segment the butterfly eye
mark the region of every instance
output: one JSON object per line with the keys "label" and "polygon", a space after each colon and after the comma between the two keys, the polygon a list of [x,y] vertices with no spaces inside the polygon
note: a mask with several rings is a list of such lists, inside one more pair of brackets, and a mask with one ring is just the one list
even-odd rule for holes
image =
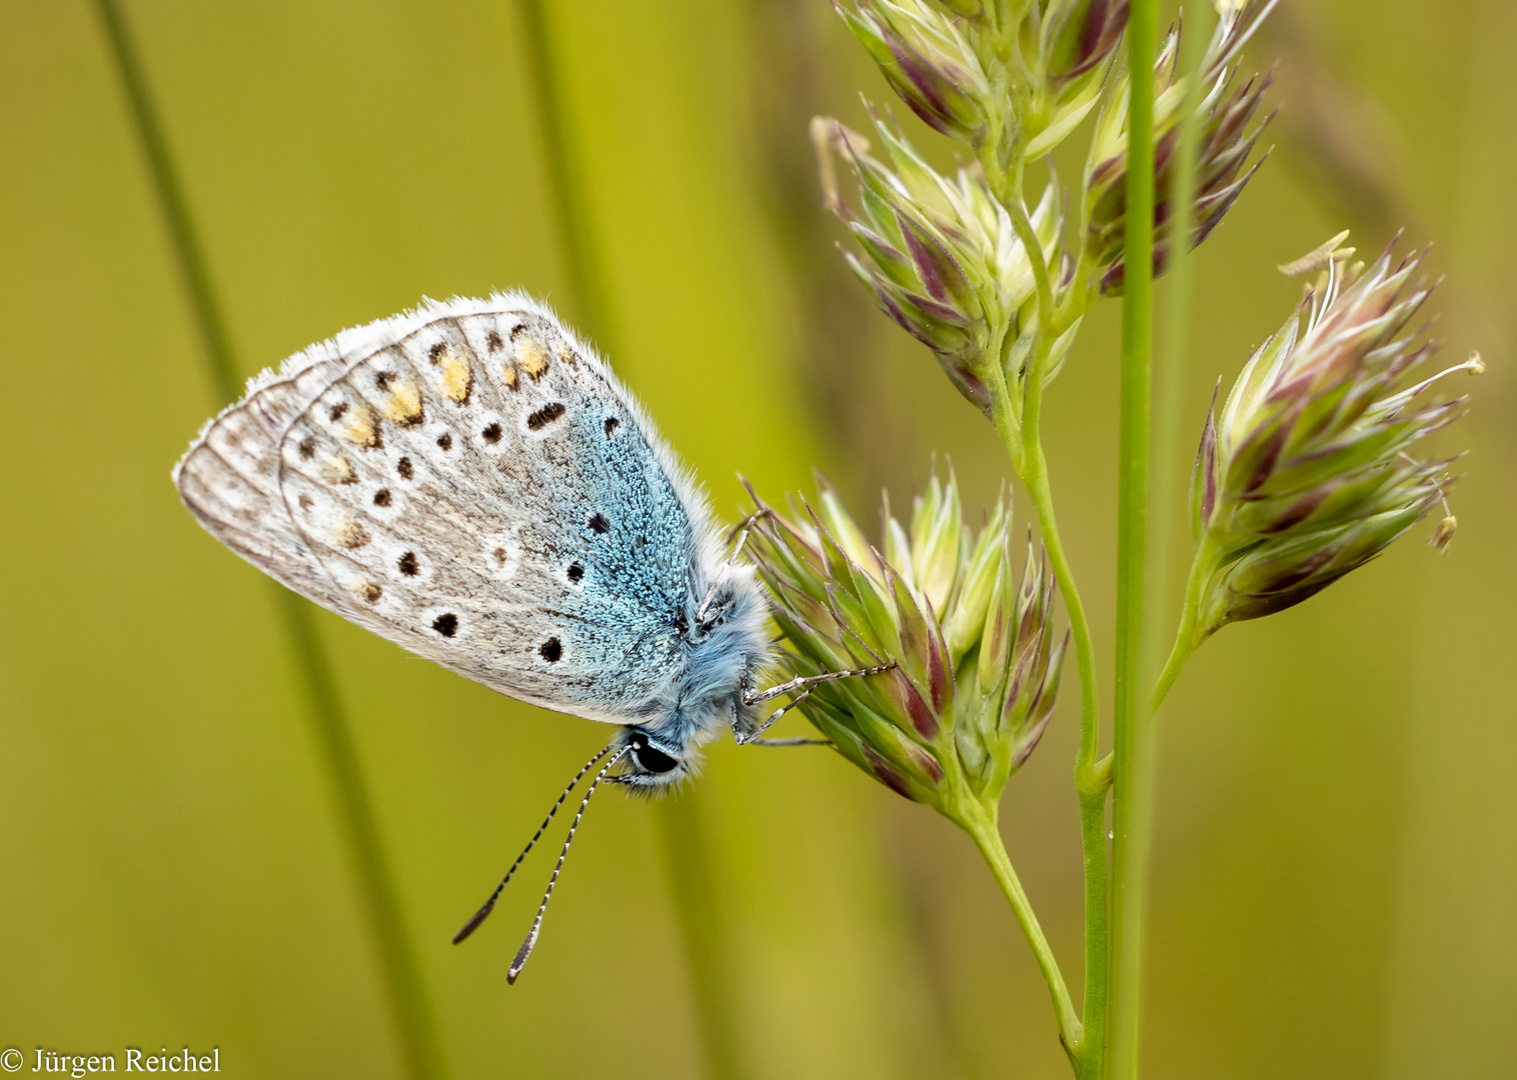
{"label": "butterfly eye", "polygon": [[643,771],[654,774],[666,773],[676,768],[679,763],[676,759],[651,746],[641,734],[635,734],[630,739],[629,744],[634,761]]}

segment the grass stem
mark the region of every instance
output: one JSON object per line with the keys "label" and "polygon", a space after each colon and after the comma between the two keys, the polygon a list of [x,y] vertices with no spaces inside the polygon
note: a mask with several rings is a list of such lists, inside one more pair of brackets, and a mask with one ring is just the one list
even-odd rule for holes
{"label": "grass stem", "polygon": [[1026,377],[1021,426],[1015,430],[998,418],[1009,409],[1004,373],[997,369],[991,372],[999,431],[1032,503],[1049,560],[1070,623],[1081,690],[1081,720],[1075,774],[1080,809],[1084,879],[1085,955],[1083,1025],[1079,1041],[1065,1044],[1080,1077],[1099,1080],[1104,1068],[1108,957],[1108,863],[1106,833],[1107,784],[1097,773],[1099,710],[1093,641],[1088,620],[1058,528],[1047,464],[1041,442],[1041,408],[1048,361],[1054,341],[1065,328],[1057,312],[1046,263],[1020,196],[1006,206],[1014,228],[1028,253],[1033,268],[1038,300],[1039,331]]}
{"label": "grass stem", "polygon": [[1034,271],[1040,328],[1026,379],[1026,399],[1023,404],[1020,455],[1012,453],[1039,522],[1039,528],[1070,624],[1081,690],[1081,716],[1075,775],[1080,811],[1084,884],[1085,958],[1082,1040],[1070,1047],[1079,1076],[1099,1080],[1104,1068],[1109,935],[1108,866],[1106,831],[1107,782],[1097,774],[1099,707],[1093,641],[1088,620],[1058,528],[1048,469],[1041,441],[1042,402],[1048,362],[1054,341],[1068,327],[1063,319],[1079,317],[1073,309],[1062,317],[1056,308],[1047,266],[1021,199],[1007,209],[1014,228],[1028,253]]}
{"label": "grass stem", "polygon": [[[739,1047],[741,1024],[730,958],[713,876],[711,850],[700,818],[700,792],[687,790],[660,802],[654,809],[662,841],[673,900],[695,990],[697,1021],[701,1031],[709,1076],[714,1080],[740,1080],[748,1074]],[[578,145],[568,110],[553,29],[541,0],[516,0],[525,60],[546,161],[548,184],[564,250],[579,324],[603,349],[610,350],[607,292],[595,241],[595,232],[577,152]]]}
{"label": "grass stem", "polygon": [[1137,1076],[1141,942],[1150,803],[1146,694],[1142,695],[1146,590],[1152,364],[1153,221],[1155,196],[1153,118],[1157,14],[1155,0],[1131,0],[1128,29],[1130,90],[1119,440],[1117,598],[1113,731],[1112,968],[1108,994],[1109,1074],[1117,1080],[1133,1080]]}
{"label": "grass stem", "polygon": [[[283,587],[270,584],[310,716],[371,927],[377,942],[398,1032],[410,1074],[418,1080],[439,1080],[447,1075],[442,1048],[418,962],[413,951],[347,720],[344,716],[335,679],[312,618],[309,603]],[[144,70],[118,0],[95,1],[168,231],[218,398],[226,403],[239,397],[241,381],[224,319],[166,137],[150,94]]]}
{"label": "grass stem", "polygon": [[1174,184],[1169,196],[1170,249],[1166,277],[1164,318],[1155,367],[1153,479],[1149,506],[1153,527],[1149,555],[1150,587],[1156,602],[1148,606],[1150,622],[1144,640],[1157,643],[1166,613],[1164,605],[1174,576],[1173,540],[1186,457],[1180,437],[1187,427],[1180,416],[1191,327],[1191,305],[1194,292],[1194,264],[1188,241],[1180,242],[1194,231],[1198,177],[1199,108],[1202,100],[1201,69],[1215,17],[1209,4],[1203,3],[1187,8],[1178,61],[1187,83],[1174,160]]}
{"label": "grass stem", "polygon": [[711,849],[700,794],[693,788],[688,788],[660,802],[654,809],[662,839],[671,890],[693,984],[695,1009],[703,1038],[707,1075],[712,1080],[740,1080],[749,1075],[742,1049],[739,1011],[735,1007],[730,950],[720,915],[725,909],[715,890],[714,874],[709,862]]}
{"label": "grass stem", "polygon": [[1031,947],[1048,989],[1055,1010],[1061,1041],[1073,1059],[1083,1039],[1082,1024],[1075,1010],[1061,971],[1006,851],[998,827],[988,815],[979,813],[959,822],[970,835],[996,879]]}

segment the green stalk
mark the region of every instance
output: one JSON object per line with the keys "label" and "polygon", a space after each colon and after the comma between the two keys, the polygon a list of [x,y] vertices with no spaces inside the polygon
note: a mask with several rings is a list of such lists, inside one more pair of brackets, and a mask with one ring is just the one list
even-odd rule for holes
{"label": "green stalk", "polygon": [[[1012,453],[1037,516],[1044,545],[1069,618],[1081,688],[1081,716],[1075,775],[1080,812],[1084,881],[1085,965],[1082,1042],[1068,1047],[1074,1057],[1079,1077],[1099,1080],[1104,1068],[1109,943],[1108,866],[1106,831],[1107,781],[1097,763],[1099,710],[1094,651],[1089,623],[1058,529],[1046,459],[1041,442],[1041,411],[1047,363],[1053,343],[1079,313],[1072,310],[1061,319],[1056,313],[1049,273],[1022,201],[1019,197],[1007,208],[1015,231],[1029,253],[1037,290],[1040,330],[1027,376],[1019,446]],[[996,373],[1004,397],[1004,375]]]}
{"label": "green stalk", "polygon": [[1121,374],[1119,451],[1116,661],[1114,686],[1112,975],[1108,996],[1111,1075],[1118,1080],[1132,1080],[1137,1076],[1140,945],[1151,798],[1145,697],[1141,696],[1143,649],[1151,396],[1153,215],[1154,209],[1153,72],[1157,32],[1155,0],[1132,0],[1129,10],[1128,42],[1131,77]]}
{"label": "green stalk", "polygon": [[1082,1024],[1075,1010],[1061,971],[1006,851],[998,827],[991,816],[980,810],[955,819],[970,835],[996,879],[1031,947],[1048,989],[1055,1010],[1061,1042],[1074,1061],[1082,1041]]}
{"label": "green stalk", "polygon": [[[741,1023],[734,977],[714,881],[711,853],[700,814],[700,794],[695,788],[658,801],[653,810],[662,839],[671,893],[695,991],[696,1015],[711,1080],[741,1080],[748,1075],[739,1040]],[[609,323],[604,282],[574,134],[565,99],[553,32],[540,0],[517,0],[525,63],[532,88],[552,198],[581,327],[609,351]]]}
{"label": "green stalk", "polygon": [[[1186,78],[1186,92],[1178,132],[1170,218],[1171,242],[1165,316],[1158,361],[1153,450],[1155,466],[1149,514],[1156,525],[1151,532],[1148,565],[1151,593],[1160,601],[1149,605],[1142,660],[1143,673],[1154,671],[1157,645],[1166,615],[1162,602],[1168,596],[1173,575],[1173,542],[1185,457],[1180,435],[1185,426],[1180,414],[1191,323],[1191,305],[1194,289],[1194,267],[1188,239],[1194,228],[1198,178],[1199,106],[1202,100],[1201,70],[1215,17],[1210,5],[1203,3],[1186,12],[1187,24],[1181,39],[1179,65]],[[1155,715],[1186,661],[1198,645],[1193,632],[1199,584],[1192,580],[1186,591],[1180,625],[1172,651],[1159,676],[1149,709]],[[1157,738],[1156,722],[1149,738]]]}
{"label": "green stalk", "polygon": [[[270,584],[323,760],[371,926],[378,945],[398,1032],[411,1076],[424,1080],[447,1076],[442,1049],[418,963],[413,952],[350,730],[343,713],[332,668],[321,643],[307,602],[281,586]],[[165,222],[196,323],[207,364],[220,401],[232,401],[239,397],[240,382],[230,339],[169,147],[148,89],[145,74],[117,0],[95,0]]]}
{"label": "green stalk", "polygon": [[564,250],[577,316],[583,331],[592,336],[609,332],[603,277],[594,240],[594,228],[584,184],[584,170],[578,159],[577,147],[567,109],[552,34],[541,0],[516,0],[523,39],[522,56],[531,87],[545,159],[553,211]]}
{"label": "green stalk", "polygon": [[1207,571],[1215,562],[1215,550],[1209,540],[1203,540],[1196,550],[1188,577],[1182,612],[1169,656],[1156,681],[1151,702],[1152,712],[1157,712],[1186,662],[1206,637],[1196,631],[1202,591],[1205,587]]}
{"label": "green stalk", "polygon": [[678,914],[694,988],[694,1004],[703,1038],[708,1076],[720,1080],[737,1080],[748,1075],[741,1043],[738,1011],[732,1006],[736,998],[733,987],[732,962],[721,920],[723,905],[714,888],[714,875],[709,862],[711,847],[707,837],[701,803],[690,789],[664,800],[655,808],[662,835],[672,895]]}
{"label": "green stalk", "polygon": [[1180,44],[1179,66],[1186,79],[1186,94],[1178,130],[1170,219],[1171,251],[1167,271],[1166,306],[1156,372],[1153,455],[1155,463],[1150,510],[1152,520],[1157,523],[1152,532],[1149,561],[1151,590],[1161,601],[1152,605],[1145,640],[1156,643],[1165,613],[1161,600],[1168,595],[1173,569],[1173,530],[1185,457],[1179,433],[1185,428],[1180,412],[1191,323],[1191,302],[1194,290],[1194,270],[1188,239],[1194,227],[1198,170],[1199,107],[1202,97],[1200,71],[1215,18],[1210,5],[1202,2],[1185,11],[1185,25]]}

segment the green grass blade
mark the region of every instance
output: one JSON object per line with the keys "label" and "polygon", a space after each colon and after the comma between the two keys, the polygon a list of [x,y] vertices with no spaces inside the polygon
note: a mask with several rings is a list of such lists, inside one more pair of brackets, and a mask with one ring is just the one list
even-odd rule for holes
{"label": "green grass blade", "polygon": [[[309,603],[281,586],[270,584],[322,756],[326,776],[343,824],[343,833],[359,879],[361,896],[380,952],[398,1033],[411,1076],[421,1080],[440,1080],[448,1075],[420,968],[409,941],[401,908],[330,664],[319,639]],[[219,400],[227,402],[237,399],[241,383],[226,326],[170,150],[149,92],[143,67],[117,0],[95,0],[120,78],[138,140],[145,155]]]}
{"label": "green grass blade", "polygon": [[1146,780],[1146,703],[1142,640],[1146,627],[1145,610],[1152,367],[1152,299],[1154,182],[1153,103],[1153,66],[1158,29],[1155,0],[1132,0],[1129,11],[1129,70],[1133,72],[1129,110],[1129,159],[1120,399],[1116,664],[1114,690],[1112,918],[1112,969],[1109,996],[1110,1075],[1120,1080],[1132,1080],[1137,1076],[1140,942],[1149,796]]}
{"label": "green grass blade", "polygon": [[[713,1080],[743,1080],[747,1073],[739,1042],[741,1017],[721,905],[715,885],[711,851],[704,827],[700,792],[688,788],[652,807],[659,827],[675,910],[695,989],[697,1020],[701,1031],[709,1077]],[[612,352],[604,281],[573,128],[567,109],[553,31],[540,0],[517,0],[524,55],[548,171],[548,185],[568,265],[576,316],[581,328],[607,352]]]}

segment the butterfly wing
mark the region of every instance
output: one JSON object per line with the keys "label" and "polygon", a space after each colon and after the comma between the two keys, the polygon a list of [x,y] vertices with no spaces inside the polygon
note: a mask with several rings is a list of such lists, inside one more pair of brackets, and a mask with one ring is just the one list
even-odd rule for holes
{"label": "butterfly wing", "polygon": [[408,649],[512,696],[593,719],[629,724],[647,716],[680,663],[680,640],[692,590],[714,555],[705,506],[624,387],[548,311],[520,296],[496,296],[487,301],[453,301],[345,333],[292,359],[280,374],[255,381],[246,397],[212,421],[175,470],[186,507],[223,543],[291,588]]}

